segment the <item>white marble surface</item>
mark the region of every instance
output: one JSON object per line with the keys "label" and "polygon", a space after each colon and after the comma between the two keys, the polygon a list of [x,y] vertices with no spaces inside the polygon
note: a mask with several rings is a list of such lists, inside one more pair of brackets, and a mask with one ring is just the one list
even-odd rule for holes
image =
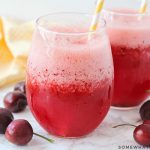
{"label": "white marble surface", "polygon": [[[16,146],[10,143],[5,139],[4,135],[0,135],[0,150],[111,150],[126,149],[125,146],[138,146],[133,139],[133,135],[132,134],[134,129],[135,128],[126,126],[117,128],[112,128],[113,126],[124,123],[128,123],[137,124],[136,122],[140,119],[139,117],[138,110],[125,111],[111,110],[109,112],[107,116],[101,125],[93,132],[87,136],[82,138],[74,139],[64,139],[55,137],[51,135],[48,135],[38,124],[35,120],[30,112],[29,108],[27,108],[24,112],[20,113],[14,114],[15,118],[26,119],[32,124],[34,131],[41,134],[54,139],[56,141],[52,144],[44,140],[34,136],[32,140],[28,145],[24,146]],[[11,88],[7,88],[7,89],[0,90],[0,107],[4,106],[3,105],[3,98],[6,93],[11,90]]]}

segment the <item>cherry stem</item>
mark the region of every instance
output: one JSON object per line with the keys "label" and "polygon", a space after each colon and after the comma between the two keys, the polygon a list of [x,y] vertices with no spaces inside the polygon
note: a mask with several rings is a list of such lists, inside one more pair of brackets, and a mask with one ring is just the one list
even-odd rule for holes
{"label": "cherry stem", "polygon": [[140,119],[136,121],[138,122],[137,123],[141,122],[143,120]]}
{"label": "cherry stem", "polygon": [[114,126],[111,128],[115,128],[123,126],[128,126],[137,127],[137,126],[130,124],[121,124],[119,125]]}
{"label": "cherry stem", "polygon": [[54,141],[54,140],[41,135],[36,133],[33,133],[33,134],[46,140],[51,143],[55,142]]}

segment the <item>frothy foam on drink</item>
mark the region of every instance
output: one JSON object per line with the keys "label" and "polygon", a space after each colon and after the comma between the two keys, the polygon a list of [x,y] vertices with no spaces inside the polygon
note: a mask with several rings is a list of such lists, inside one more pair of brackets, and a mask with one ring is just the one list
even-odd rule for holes
{"label": "frothy foam on drink", "polygon": [[[79,36],[73,35],[65,35],[57,34],[42,32],[37,30],[34,36],[34,42],[38,43],[31,48],[36,50],[36,52],[32,51],[30,57],[32,57],[32,64],[30,64],[29,71],[32,72],[32,82],[37,82],[44,83],[56,83],[62,85],[65,83],[65,85],[70,84],[80,84],[82,89],[82,85],[85,85],[85,82],[92,83],[96,86],[99,81],[112,79],[113,73],[112,63],[111,52],[110,46],[106,35],[101,36],[101,34],[95,34],[93,38],[89,41],[87,41],[87,34]],[[37,62],[36,58],[40,58],[40,64],[36,68]],[[79,31],[83,32],[82,27]],[[65,32],[65,30],[61,29],[62,32]],[[33,61],[35,57],[35,62]],[[31,72],[30,75],[31,77]]]}
{"label": "frothy foam on drink", "polygon": [[114,45],[123,46],[127,47],[126,46],[134,49],[135,48],[141,47],[141,50],[143,47],[143,49],[147,47],[150,47],[150,37],[149,39],[150,32],[150,28],[143,28],[137,29],[128,27],[126,28],[120,28],[122,27],[115,28],[111,28],[111,26],[108,30],[110,38],[111,44]]}
{"label": "frothy foam on drink", "polygon": [[[113,45],[123,46],[127,46],[134,49],[134,48],[143,47],[141,48],[149,47],[150,45],[150,37],[149,39],[150,31],[150,15],[141,16],[140,20],[138,15],[135,14],[139,13],[134,10],[119,10],[121,9],[112,11],[119,13],[123,13],[124,15],[119,14],[113,15],[108,13],[110,12],[103,12],[103,16],[106,20],[111,43]],[[111,15],[111,17],[109,16]]]}

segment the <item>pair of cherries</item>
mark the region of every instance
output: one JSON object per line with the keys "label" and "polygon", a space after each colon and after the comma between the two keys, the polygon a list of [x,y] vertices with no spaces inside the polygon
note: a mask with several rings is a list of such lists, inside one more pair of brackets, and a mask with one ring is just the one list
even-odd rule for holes
{"label": "pair of cherries", "polygon": [[33,134],[33,130],[31,126],[28,121],[22,119],[14,120],[14,118],[12,114],[8,109],[4,108],[0,108],[0,132],[1,134],[5,134],[6,139],[12,143],[18,145],[24,145],[28,143],[32,138]]}
{"label": "pair of cherries", "polygon": [[31,125],[27,120],[21,119],[14,120],[14,118],[12,112],[14,113],[23,111],[26,108],[27,104],[26,94],[25,87],[25,83],[23,82],[21,82],[15,85],[14,91],[8,93],[4,98],[4,104],[5,108],[0,108],[0,134],[5,134],[6,139],[12,143],[18,145],[25,145],[29,142],[30,142],[33,136],[34,135],[38,136],[50,142],[53,142],[53,140],[33,132],[33,129]]}
{"label": "pair of cherries", "polygon": [[139,121],[143,121],[143,123],[137,126],[130,124],[123,124],[112,127],[115,128],[126,125],[135,127],[133,134],[133,136],[136,142],[141,145],[146,146],[150,146],[150,100],[148,100],[148,101],[144,103],[141,107],[139,112],[140,114],[141,120]]}
{"label": "pair of cherries", "polygon": [[143,123],[135,128],[133,135],[134,138],[137,143],[144,146],[150,146],[150,100],[146,102],[141,106],[139,113],[140,111],[141,120],[142,118]]}

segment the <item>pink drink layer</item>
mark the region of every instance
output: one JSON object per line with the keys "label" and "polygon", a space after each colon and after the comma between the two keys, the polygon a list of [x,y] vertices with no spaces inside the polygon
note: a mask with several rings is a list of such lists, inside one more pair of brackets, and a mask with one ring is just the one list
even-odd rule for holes
{"label": "pink drink layer", "polygon": [[[48,132],[58,136],[69,137],[76,137],[85,135],[89,133],[97,127],[102,121],[106,115],[109,109],[111,102],[113,73],[113,69],[110,45],[108,41],[107,36],[102,36],[97,34],[89,41],[87,41],[87,36],[75,36],[59,35],[52,33],[46,33],[49,31],[43,31],[36,29],[33,39],[31,52],[29,58],[28,62],[27,75],[27,92],[28,102],[32,112],[37,120]],[[55,28],[56,31],[67,32],[72,32],[75,31],[71,28],[67,29],[61,28]],[[81,29],[78,31],[82,31]]]}
{"label": "pink drink layer", "polygon": [[[148,94],[147,90],[149,90],[150,88],[150,15],[144,16],[143,18],[139,16],[132,17],[128,16],[114,15],[114,19],[106,19],[107,21],[108,31],[110,39],[112,49],[114,64],[115,73],[114,86],[114,95],[112,104],[113,106],[122,107],[131,107],[139,105],[142,102],[147,98],[149,94]],[[137,13],[137,12],[130,10],[117,10],[117,12],[122,12],[127,14],[129,13],[133,14]]]}

